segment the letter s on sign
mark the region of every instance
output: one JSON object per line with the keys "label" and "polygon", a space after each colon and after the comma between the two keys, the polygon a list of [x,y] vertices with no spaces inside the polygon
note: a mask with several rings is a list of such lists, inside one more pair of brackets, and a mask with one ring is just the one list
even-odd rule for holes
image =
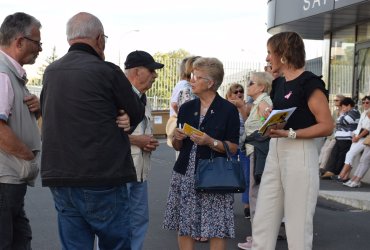
{"label": "letter s on sign", "polygon": [[304,2],[303,6],[303,10],[306,11],[310,8],[310,0],[303,0]]}

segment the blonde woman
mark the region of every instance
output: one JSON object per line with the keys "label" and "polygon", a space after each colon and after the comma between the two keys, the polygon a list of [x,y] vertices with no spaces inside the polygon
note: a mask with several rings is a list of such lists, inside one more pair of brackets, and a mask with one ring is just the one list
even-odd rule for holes
{"label": "blonde woman", "polygon": [[[269,137],[263,138],[257,133],[267,115],[266,110],[272,108],[272,102],[269,95],[273,78],[272,74],[268,72],[253,72],[251,75],[247,90],[247,95],[253,99],[253,104],[249,116],[245,123],[245,139],[247,158],[250,163],[250,175],[249,198],[251,220],[254,217],[259,186],[264,169],[266,158],[269,148]],[[238,247],[242,249],[249,249],[252,245],[252,237],[247,237],[245,243],[239,243]]]}

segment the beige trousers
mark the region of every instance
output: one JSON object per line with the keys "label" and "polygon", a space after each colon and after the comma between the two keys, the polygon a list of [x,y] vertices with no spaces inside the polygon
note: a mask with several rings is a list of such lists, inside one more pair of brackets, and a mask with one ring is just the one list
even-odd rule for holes
{"label": "beige trousers", "polygon": [[318,152],[316,143],[314,139],[298,139],[294,140],[286,138],[275,138],[270,140],[270,147],[263,175],[258,194],[256,212],[253,222],[253,250],[274,250],[280,226],[283,216],[285,216],[285,226],[289,249],[294,250],[307,250],[312,249],[313,231],[313,218],[315,210],[319,188],[318,161]]}

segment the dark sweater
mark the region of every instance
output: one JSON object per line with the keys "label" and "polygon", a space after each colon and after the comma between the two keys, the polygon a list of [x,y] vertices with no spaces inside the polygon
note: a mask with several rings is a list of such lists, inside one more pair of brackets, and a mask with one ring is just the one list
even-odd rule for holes
{"label": "dark sweater", "polygon": [[[229,141],[236,144],[239,144],[239,116],[238,111],[235,106],[228,101],[224,99],[217,94],[209,108],[201,124],[199,126],[200,116],[200,101],[198,98],[185,103],[181,106],[178,114],[177,127],[179,127],[179,123],[183,124],[187,123],[192,126],[199,129],[207,134],[211,137],[220,141]],[[173,169],[178,173],[185,174],[189,162],[190,152],[194,143],[187,137],[183,142],[178,158]],[[209,159],[210,155],[212,151],[210,147],[206,146],[198,146],[197,149],[196,160],[200,159]],[[226,157],[226,155],[213,151],[215,153],[215,157],[222,156]]]}
{"label": "dark sweater", "polygon": [[103,61],[90,46],[83,44],[77,44],[72,46],[67,54],[47,67],[43,79],[43,87],[40,100],[43,120],[42,135],[43,140],[42,149],[41,174],[43,186],[105,186],[120,185],[127,182],[136,180],[135,170],[131,156],[129,139],[127,134],[117,126],[116,119],[119,109],[124,109],[130,118],[131,125],[135,126],[142,120],[144,113],[144,106],[132,89],[131,85],[119,67],[113,64]]}

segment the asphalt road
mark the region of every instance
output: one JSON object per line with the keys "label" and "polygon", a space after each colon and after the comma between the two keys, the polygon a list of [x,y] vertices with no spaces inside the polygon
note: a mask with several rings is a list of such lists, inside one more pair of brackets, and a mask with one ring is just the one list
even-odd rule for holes
{"label": "asphalt road", "polygon": [[[370,250],[370,212],[366,212],[325,200],[319,199],[314,220],[314,237],[313,250]],[[152,168],[150,173],[149,184],[150,224],[144,247],[144,250],[177,250],[177,245],[176,232],[164,230],[161,227],[170,178],[174,161],[174,151],[162,142],[160,146],[152,155]],[[26,212],[30,220],[33,233],[33,239],[32,246],[34,250],[53,250],[61,249],[58,236],[57,227],[57,220],[53,202],[49,189],[41,187],[39,178],[35,187],[29,188],[26,197]],[[235,195],[235,212],[236,238],[228,240],[227,249],[229,250],[238,249],[236,245],[244,240],[246,235],[251,235],[251,229],[249,220],[245,219],[243,215],[243,206],[241,202],[241,194]],[[197,243],[196,250],[202,250],[209,249],[209,243]],[[276,249],[288,249],[285,241],[278,241]]]}

